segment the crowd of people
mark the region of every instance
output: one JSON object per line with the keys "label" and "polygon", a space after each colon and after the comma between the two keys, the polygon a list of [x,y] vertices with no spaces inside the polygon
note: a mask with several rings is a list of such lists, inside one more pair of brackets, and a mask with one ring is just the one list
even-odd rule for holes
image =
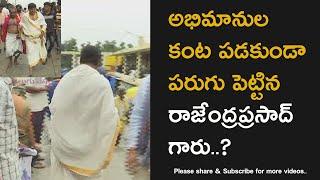
{"label": "crowd of people", "polygon": [[19,64],[18,59],[21,54],[25,54],[28,61],[29,69],[29,74],[32,75],[32,69],[40,63],[45,64],[48,58],[52,57],[52,51],[55,46],[58,52],[60,52],[61,40],[61,0],[56,3],[45,2],[42,7],[37,7],[35,3],[29,3],[27,7],[23,7],[19,4],[15,5],[9,4],[0,4],[0,31],[1,35],[0,46],[0,53],[5,53],[9,60],[10,61],[8,65],[7,70],[12,67]]}
{"label": "crowd of people", "polygon": [[[30,77],[26,78],[0,78],[0,179],[7,180],[20,180],[20,177],[31,178],[30,172],[23,167],[21,153],[25,153],[27,157],[32,157],[32,167],[37,168],[43,168],[48,165],[43,161],[47,155],[41,140],[45,132],[44,127],[45,118],[50,122],[49,139],[51,159],[50,167],[53,173],[48,176],[53,180],[77,180],[81,179],[106,180],[102,175],[103,170],[107,169],[113,156],[114,149],[119,143],[120,134],[122,143],[126,147],[127,153],[126,168],[134,175],[144,174],[148,177],[150,165],[150,76],[146,75],[136,93],[134,100],[129,101],[126,92],[122,90],[112,90],[109,79],[105,73],[101,71],[101,51],[95,47],[88,45],[82,49],[80,59],[81,64],[68,72],[64,72],[61,78],[55,79]],[[124,122],[129,124],[124,128],[120,125]],[[20,149],[20,159],[17,150]],[[134,179],[141,179],[137,175]]]}

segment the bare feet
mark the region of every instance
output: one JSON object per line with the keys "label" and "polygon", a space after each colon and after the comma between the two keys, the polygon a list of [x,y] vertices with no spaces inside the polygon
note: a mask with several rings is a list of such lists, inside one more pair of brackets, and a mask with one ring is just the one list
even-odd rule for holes
{"label": "bare feet", "polygon": [[14,65],[19,65],[19,64],[17,59],[14,60]]}
{"label": "bare feet", "polygon": [[33,67],[29,66],[29,77],[32,77],[32,68]]}
{"label": "bare feet", "polygon": [[[40,60],[43,66],[44,65],[47,63],[47,58],[45,59],[40,59]],[[48,58],[49,58],[49,57],[48,56]]]}
{"label": "bare feet", "polygon": [[8,68],[11,68],[13,65],[13,61],[12,57],[9,57],[9,61]]}
{"label": "bare feet", "polygon": [[9,61],[8,65],[6,69],[6,73],[7,73],[9,69],[13,66],[12,64],[12,60],[10,60],[10,63]]}

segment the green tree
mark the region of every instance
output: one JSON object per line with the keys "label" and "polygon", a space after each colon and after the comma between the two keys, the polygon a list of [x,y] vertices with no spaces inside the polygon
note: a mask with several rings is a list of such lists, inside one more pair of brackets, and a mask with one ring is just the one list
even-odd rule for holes
{"label": "green tree", "polygon": [[99,41],[98,40],[94,46],[99,49],[102,50],[102,43]]}
{"label": "green tree", "polygon": [[118,45],[117,41],[113,40],[114,41],[104,41],[104,43],[102,44],[97,44],[99,43],[98,41],[96,45],[97,47],[99,46],[101,47],[101,51],[104,52],[114,52],[119,51],[123,49],[130,48],[134,47],[133,46],[132,44],[127,44],[124,42],[122,42]]}
{"label": "green tree", "polygon": [[77,42],[77,40],[73,38],[71,38],[71,39],[64,42],[63,42],[61,46],[63,52],[64,51],[78,51]]}
{"label": "green tree", "polygon": [[126,47],[126,43],[122,42],[120,44],[120,49],[125,49]]}
{"label": "green tree", "polygon": [[[86,46],[88,45],[92,45],[98,48],[103,52],[115,52],[119,51],[123,49],[129,48],[133,48],[134,46],[131,44],[126,44],[125,42],[121,42],[119,45],[116,40],[109,41],[107,40],[103,42],[99,41],[98,41],[93,44],[90,42],[83,43],[80,45],[81,49]],[[78,51],[77,45],[77,41],[73,38],[69,40],[64,42],[62,45],[62,50],[65,51]]]}
{"label": "green tree", "polygon": [[101,47],[101,50],[104,52],[114,52],[118,51],[118,48],[116,44],[117,44],[115,40],[111,41],[104,41],[104,42]]}

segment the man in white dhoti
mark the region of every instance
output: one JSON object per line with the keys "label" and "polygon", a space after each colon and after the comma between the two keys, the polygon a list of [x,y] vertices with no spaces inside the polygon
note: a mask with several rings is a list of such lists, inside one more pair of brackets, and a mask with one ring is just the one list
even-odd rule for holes
{"label": "man in white dhoti", "polygon": [[56,88],[50,105],[49,105],[52,116],[51,139],[52,137],[52,163],[51,167],[52,173],[50,177],[54,180],[105,180],[101,175],[102,170],[107,167],[111,159],[113,150],[118,134],[118,123],[119,119],[117,111],[115,107],[114,98],[110,84],[106,83],[104,77],[96,70],[101,64],[101,52],[93,46],[86,46],[81,50],[80,65],[72,70],[63,77]]}
{"label": "man in white dhoti", "polygon": [[47,26],[45,20],[43,16],[40,12],[37,12],[37,8],[35,4],[31,2],[28,6],[28,13],[27,13],[22,17],[21,24],[23,34],[26,42],[26,46],[27,50],[26,53],[29,65],[29,71],[31,76],[32,74],[32,69],[40,62],[45,63],[46,61],[47,55],[47,51],[45,46],[46,42],[45,33],[46,35],[46,28]]}
{"label": "man in white dhoti", "polygon": [[18,59],[22,52],[22,43],[19,29],[20,18],[17,14],[17,9],[13,6],[9,9],[10,11],[10,15],[6,17],[4,23],[2,27],[2,37],[1,37],[3,42],[6,42],[6,54],[9,58],[10,62],[7,69],[13,65],[13,64],[17,65],[18,63]]}
{"label": "man in white dhoti", "polygon": [[18,139],[18,126],[15,109],[11,93],[10,83],[11,85],[10,79],[6,78],[0,78],[0,179],[5,180],[21,180],[19,161],[18,146],[19,142]]}

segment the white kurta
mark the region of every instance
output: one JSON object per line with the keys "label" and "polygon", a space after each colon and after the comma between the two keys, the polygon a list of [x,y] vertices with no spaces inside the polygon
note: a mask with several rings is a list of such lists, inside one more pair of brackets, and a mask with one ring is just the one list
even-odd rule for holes
{"label": "white kurta", "polygon": [[[3,11],[3,9],[1,13],[0,11],[0,32],[2,32],[2,28],[1,28],[4,23],[6,15]],[[0,48],[1,50],[4,46],[4,44],[0,38]]]}
{"label": "white kurta", "polygon": [[84,179],[93,180],[100,180],[101,170],[105,168],[110,160],[112,149],[115,142],[115,136],[117,131],[118,115],[115,105],[112,90],[109,84],[105,80],[103,76],[99,74],[96,70],[87,65],[80,65],[72,70],[61,79],[56,89],[50,105],[50,109],[52,113],[51,129],[52,147],[52,180],[80,180]]}
{"label": "white kurta", "polygon": [[25,13],[22,18],[21,23],[22,29],[26,43],[27,56],[28,62],[30,67],[36,66],[39,62],[40,61],[44,61],[47,57],[47,51],[45,46],[46,42],[46,41],[45,37],[41,38],[39,37],[41,33],[41,30],[46,30],[46,26],[47,26],[44,18],[42,14],[38,12],[37,13],[38,18],[35,21],[31,19],[28,13]]}

